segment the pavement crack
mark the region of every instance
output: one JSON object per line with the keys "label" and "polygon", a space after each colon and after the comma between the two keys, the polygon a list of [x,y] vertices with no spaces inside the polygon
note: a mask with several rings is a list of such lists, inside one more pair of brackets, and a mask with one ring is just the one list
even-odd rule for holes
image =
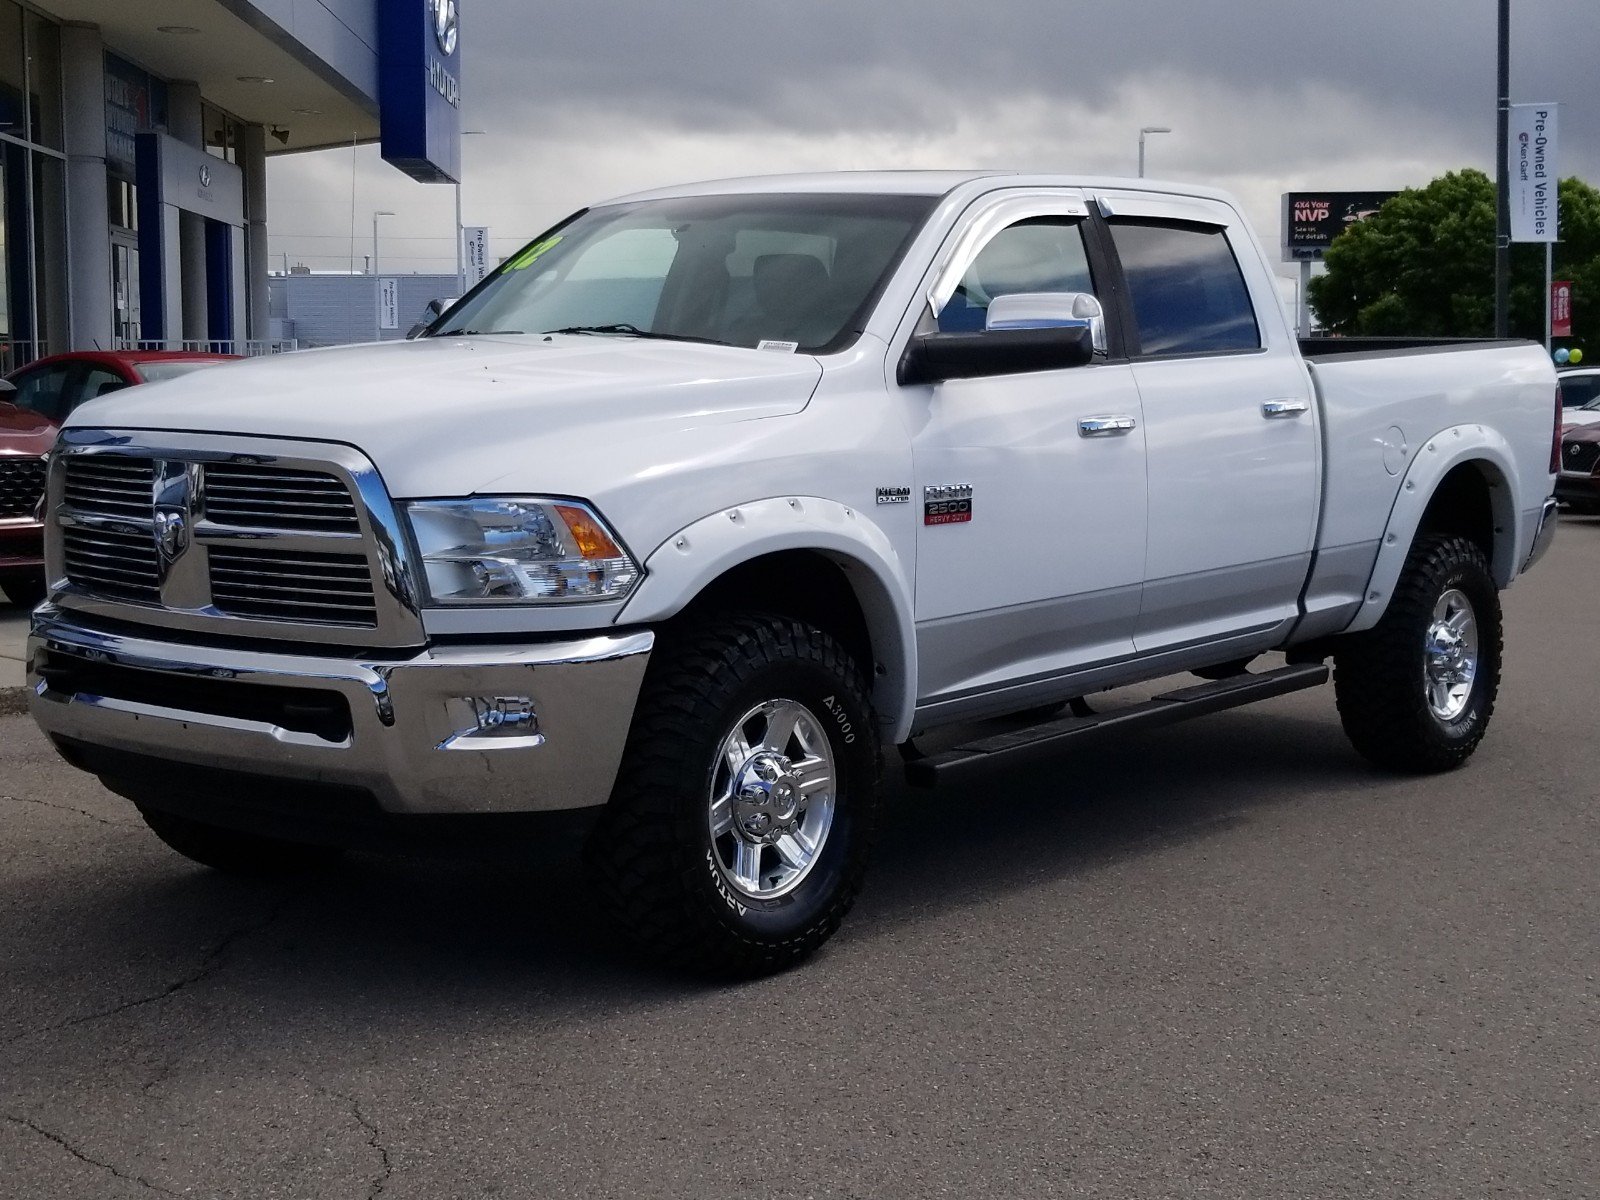
{"label": "pavement crack", "polygon": [[89,811],[32,797],[5,795],[0,795],[0,801],[31,804],[81,816],[102,824],[125,830],[135,828],[131,823],[109,819]]}
{"label": "pavement crack", "polygon": [[127,1173],[113,1164],[92,1156],[73,1144],[63,1135],[44,1127],[29,1119],[6,1113],[5,1119],[9,1122],[27,1129],[60,1147],[82,1162],[100,1169],[120,1180],[137,1184],[156,1193],[177,1197],[183,1194],[158,1185],[141,1175]]}
{"label": "pavement crack", "polygon": [[371,1181],[367,1195],[367,1200],[375,1200],[384,1190],[393,1172],[393,1167],[389,1153],[383,1141],[379,1126],[364,1114],[358,1102],[354,1098],[333,1093],[329,1093],[346,1102],[354,1118],[368,1132],[367,1145],[379,1154],[381,1170]]}
{"label": "pavement crack", "polygon": [[261,933],[275,922],[288,907],[291,898],[285,897],[274,904],[260,920],[233,930],[204,955],[199,964],[189,973],[156,992],[125,1001],[108,1008],[16,1034],[1,1042],[0,1046],[9,1046],[27,1038],[60,1031],[99,1021],[133,1009],[160,1002],[212,976],[224,965],[228,952],[243,939]]}

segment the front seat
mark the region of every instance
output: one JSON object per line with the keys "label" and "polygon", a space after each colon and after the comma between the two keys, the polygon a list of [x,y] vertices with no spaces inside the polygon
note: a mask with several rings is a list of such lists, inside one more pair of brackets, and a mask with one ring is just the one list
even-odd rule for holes
{"label": "front seat", "polygon": [[824,306],[829,297],[831,280],[827,267],[815,256],[799,253],[775,253],[756,256],[752,268],[753,310],[741,319],[732,339],[736,344],[754,346],[761,340],[793,341],[805,346],[825,341],[834,331],[824,327],[829,320]]}

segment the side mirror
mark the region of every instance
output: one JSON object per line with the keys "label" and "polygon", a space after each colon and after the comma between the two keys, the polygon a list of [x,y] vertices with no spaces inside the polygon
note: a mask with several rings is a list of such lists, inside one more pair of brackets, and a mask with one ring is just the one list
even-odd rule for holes
{"label": "side mirror", "polygon": [[0,402],[11,402],[11,398],[19,391],[13,383],[0,377]]}
{"label": "side mirror", "polygon": [[429,301],[425,308],[422,320],[410,327],[406,334],[406,339],[410,340],[419,336],[435,323],[455,301],[454,299],[442,299],[436,298]]}
{"label": "side mirror", "polygon": [[986,330],[1013,329],[1067,328],[1088,327],[1091,332],[1093,350],[1104,353],[1107,348],[1105,315],[1101,303],[1093,294],[1077,292],[1038,292],[1003,295],[992,298],[987,310]]}
{"label": "side mirror", "polygon": [[932,383],[959,378],[985,377],[1084,366],[1093,360],[1094,348],[1092,329],[1086,323],[1073,326],[994,328],[981,332],[930,333],[913,336],[898,367],[898,380],[902,385]]}

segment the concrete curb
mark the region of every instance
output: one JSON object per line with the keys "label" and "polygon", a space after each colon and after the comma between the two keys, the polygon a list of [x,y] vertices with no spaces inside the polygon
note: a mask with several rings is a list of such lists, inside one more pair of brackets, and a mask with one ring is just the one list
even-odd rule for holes
{"label": "concrete curb", "polygon": [[28,710],[27,700],[28,692],[27,688],[0,688],[0,718],[25,714]]}

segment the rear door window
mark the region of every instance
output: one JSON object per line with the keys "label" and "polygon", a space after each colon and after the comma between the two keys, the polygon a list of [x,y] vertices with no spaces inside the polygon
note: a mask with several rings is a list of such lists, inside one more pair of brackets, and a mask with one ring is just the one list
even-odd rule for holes
{"label": "rear door window", "polygon": [[1243,274],[1223,229],[1204,225],[1146,220],[1110,221],[1112,238],[1123,268],[1133,308],[1141,355],[1150,356],[1225,353],[1260,349],[1262,342]]}

